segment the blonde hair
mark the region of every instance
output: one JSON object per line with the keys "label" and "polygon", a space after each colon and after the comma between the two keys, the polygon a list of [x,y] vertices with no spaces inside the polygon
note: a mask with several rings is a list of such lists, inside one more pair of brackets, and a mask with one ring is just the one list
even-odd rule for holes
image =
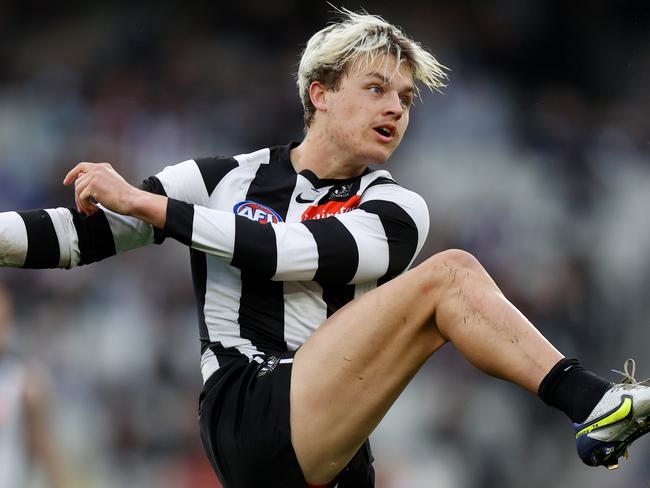
{"label": "blonde hair", "polygon": [[[397,67],[406,62],[411,69],[414,81],[418,81],[430,89],[440,91],[445,85],[447,68],[437,61],[434,56],[418,43],[407,36],[398,28],[378,16],[365,13],[356,13],[344,8],[335,9],[343,18],[339,21],[331,24],[314,34],[308,42],[301,56],[297,76],[297,83],[304,112],[305,129],[311,124],[315,111],[309,95],[309,88],[312,82],[319,81],[330,89],[337,89],[342,75],[350,61],[365,57],[365,64],[359,68],[372,64],[378,55],[391,54],[397,58]],[[416,85],[416,94],[420,93]]]}

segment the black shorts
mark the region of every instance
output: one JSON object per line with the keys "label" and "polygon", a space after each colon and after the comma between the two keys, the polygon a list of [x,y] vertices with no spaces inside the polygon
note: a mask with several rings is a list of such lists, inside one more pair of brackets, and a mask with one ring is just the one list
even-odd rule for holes
{"label": "black shorts", "polygon": [[[293,353],[280,353],[261,356],[262,362],[249,362],[247,358],[240,356],[224,363],[207,381],[199,399],[199,424],[202,443],[211,464],[225,488],[303,488],[307,486],[291,443],[290,424],[290,403],[289,398]],[[373,458],[367,441],[332,484],[338,488],[374,488]]]}

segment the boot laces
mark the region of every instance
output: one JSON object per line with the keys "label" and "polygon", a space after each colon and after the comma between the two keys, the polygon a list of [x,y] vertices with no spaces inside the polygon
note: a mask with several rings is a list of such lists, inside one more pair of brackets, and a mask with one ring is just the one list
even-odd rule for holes
{"label": "boot laces", "polygon": [[621,384],[628,385],[641,385],[650,381],[650,378],[641,381],[637,381],[635,378],[636,367],[635,360],[630,358],[625,361],[624,365],[624,369],[622,372],[618,370],[612,369],[612,371],[623,376],[623,381],[622,379]]}

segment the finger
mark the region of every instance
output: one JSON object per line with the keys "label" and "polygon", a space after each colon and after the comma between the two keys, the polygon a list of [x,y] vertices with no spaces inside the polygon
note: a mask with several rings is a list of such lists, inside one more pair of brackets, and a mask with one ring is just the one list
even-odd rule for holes
{"label": "finger", "polygon": [[80,162],[82,163],[77,164],[73,169],[68,172],[63,181],[63,185],[69,185],[74,182],[81,173],[86,173],[92,170],[95,165],[94,163],[84,162]]}
{"label": "finger", "polygon": [[81,213],[83,212],[82,205],[80,198],[80,194],[83,190],[89,183],[89,179],[87,177],[87,173],[80,173],[78,177],[74,181],[74,191],[75,203],[78,211]]}
{"label": "finger", "polygon": [[96,212],[97,208],[93,202],[95,200],[95,196],[92,191],[92,188],[89,186],[84,189],[80,194],[79,198],[82,210],[86,215],[90,216]]}
{"label": "finger", "polygon": [[91,184],[92,180],[89,175],[85,175],[80,178],[78,178],[75,184],[75,198],[79,210],[87,215],[91,215],[96,210],[92,200],[95,200],[95,191]]}
{"label": "finger", "polygon": [[75,181],[78,175],[83,171],[81,167],[81,163],[77,165],[74,168],[68,172],[64,178],[63,183],[65,185],[69,185],[74,181]]}
{"label": "finger", "polygon": [[79,193],[79,201],[83,212],[89,215],[94,211],[95,207],[93,202],[96,202],[95,195],[93,189],[89,185]]}
{"label": "finger", "polygon": [[74,194],[75,202],[77,210],[77,211],[81,212],[81,209],[78,198],[78,194],[77,187],[78,189],[80,183],[84,180],[84,178],[87,174],[88,173],[80,172],[74,180],[75,187]]}

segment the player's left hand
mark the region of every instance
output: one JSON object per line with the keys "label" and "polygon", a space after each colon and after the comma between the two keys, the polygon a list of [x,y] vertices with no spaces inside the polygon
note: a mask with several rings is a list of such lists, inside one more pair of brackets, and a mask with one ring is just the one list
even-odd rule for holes
{"label": "player's left hand", "polygon": [[77,210],[89,216],[94,214],[97,210],[96,204],[100,203],[107,208],[120,214],[129,215],[131,208],[131,203],[139,190],[128,183],[107,163],[97,163],[83,162],[76,165],[66,176],[63,181],[64,185],[75,184],[75,201]]}

